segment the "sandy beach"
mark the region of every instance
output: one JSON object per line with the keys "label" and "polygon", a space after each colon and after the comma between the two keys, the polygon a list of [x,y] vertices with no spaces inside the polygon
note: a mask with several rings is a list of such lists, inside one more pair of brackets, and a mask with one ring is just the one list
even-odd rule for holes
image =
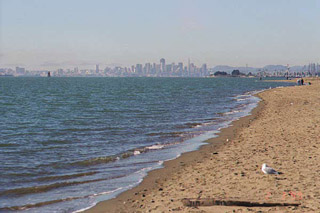
{"label": "sandy beach", "polygon": [[[252,112],[252,114],[232,123],[231,127],[222,130],[218,137],[208,140],[208,145],[201,146],[200,150],[187,153],[176,159],[164,163],[164,168],[150,172],[140,185],[110,200],[101,202],[85,212],[221,212],[320,212],[320,193],[319,189],[320,177],[320,169],[318,165],[320,161],[320,79],[306,79],[305,82],[311,82],[313,85],[298,86],[273,89],[257,94],[262,100]],[[297,206],[257,207],[225,206],[208,206],[190,207],[184,206],[181,200],[185,198],[217,198],[225,200],[235,200],[254,201],[268,203],[272,202],[283,203],[295,202],[301,204]],[[262,163],[266,163],[282,173],[281,175],[266,175],[261,170]]]}

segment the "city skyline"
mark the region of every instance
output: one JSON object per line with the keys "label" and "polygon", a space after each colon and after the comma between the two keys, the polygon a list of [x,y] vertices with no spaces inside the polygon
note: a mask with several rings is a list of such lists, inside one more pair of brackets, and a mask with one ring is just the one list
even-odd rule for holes
{"label": "city skyline", "polygon": [[51,75],[57,77],[207,77],[211,76],[217,72],[230,73],[234,71],[240,72],[249,76],[256,75],[259,73],[265,73],[262,75],[275,76],[283,76],[285,73],[293,76],[302,75],[308,75],[313,76],[320,75],[320,63],[310,63],[307,65],[289,67],[289,64],[285,65],[268,65],[260,68],[250,67],[247,65],[244,67],[235,67],[220,65],[209,68],[206,63],[199,66],[188,59],[187,65],[182,62],[175,62],[167,63],[165,58],[161,58],[158,62],[150,62],[143,64],[139,63],[129,66],[130,67],[122,66],[107,67],[100,69],[100,64],[96,64],[94,69],[90,68],[88,69],[80,68],[76,66],[72,68],[64,68],[41,70],[30,70],[23,67],[16,66],[15,69],[9,68],[4,68],[0,67],[0,76],[40,76],[45,77]]}
{"label": "city skyline", "polygon": [[215,1],[203,0],[199,1],[181,0],[154,2],[144,0],[136,1],[79,1],[71,0],[67,1],[1,0],[0,47],[0,67],[11,67],[22,66],[28,69],[56,69],[62,67],[69,67],[82,66],[86,68],[99,64],[100,67],[109,65],[129,66],[138,62],[144,64],[150,61],[156,61],[163,56],[169,61],[180,61],[187,65],[189,57],[195,64],[202,64],[206,63],[211,67],[218,65],[243,66],[247,64],[253,67],[262,67],[269,64],[282,64],[299,65],[319,61],[320,37],[320,30],[318,26],[320,4],[319,0],[300,1],[296,0],[273,0],[266,2],[250,0],[240,1],[233,0],[227,1]]}

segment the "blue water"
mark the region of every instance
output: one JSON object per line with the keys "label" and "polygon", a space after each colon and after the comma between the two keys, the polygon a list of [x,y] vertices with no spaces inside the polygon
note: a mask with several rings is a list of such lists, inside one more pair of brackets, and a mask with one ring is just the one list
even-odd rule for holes
{"label": "blue water", "polygon": [[8,211],[10,206],[15,210],[31,212],[73,212],[93,205],[102,200],[109,199],[139,183],[149,170],[162,167],[163,161],[175,158],[184,152],[195,150],[207,139],[215,136],[219,129],[227,126],[234,120],[246,115],[257,105],[259,99],[253,96],[255,92],[274,87],[292,85],[288,83],[274,82],[264,82],[254,78],[26,78],[2,77],[0,83],[0,211]]}

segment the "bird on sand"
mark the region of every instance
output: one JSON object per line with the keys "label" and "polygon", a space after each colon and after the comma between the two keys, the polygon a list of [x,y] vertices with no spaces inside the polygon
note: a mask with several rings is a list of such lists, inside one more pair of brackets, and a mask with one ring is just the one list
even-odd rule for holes
{"label": "bird on sand", "polygon": [[265,162],[262,166],[262,172],[266,174],[277,174],[278,175],[282,173],[276,171],[276,170],[271,167],[269,167]]}

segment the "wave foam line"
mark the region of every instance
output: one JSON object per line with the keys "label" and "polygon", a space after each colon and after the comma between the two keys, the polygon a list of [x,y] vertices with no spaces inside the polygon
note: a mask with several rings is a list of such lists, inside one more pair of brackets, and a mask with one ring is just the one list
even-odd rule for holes
{"label": "wave foam line", "polygon": [[[32,204],[28,204],[20,206],[18,206],[4,207],[0,208],[0,211],[10,211],[25,210],[27,209],[39,207],[52,204],[68,201],[70,201],[78,199],[83,199],[98,196],[102,195],[107,194],[113,193],[122,189],[124,189],[121,187],[111,191],[105,192],[89,195],[82,196],[76,197],[71,197],[60,199],[48,201],[41,202]],[[82,210],[80,210],[83,211],[89,208],[91,207],[89,207]],[[79,210],[75,212],[81,212]],[[95,205],[94,203],[93,207]]]}

